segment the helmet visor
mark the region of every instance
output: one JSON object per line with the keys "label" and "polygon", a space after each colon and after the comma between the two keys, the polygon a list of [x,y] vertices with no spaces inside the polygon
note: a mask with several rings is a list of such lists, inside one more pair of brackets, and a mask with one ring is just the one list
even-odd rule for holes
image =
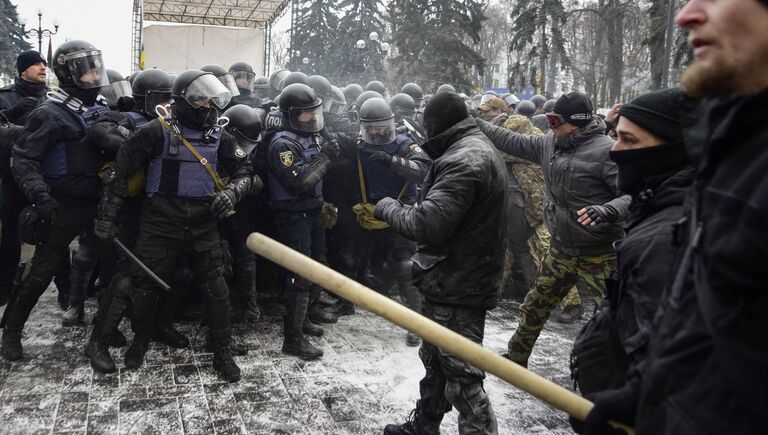
{"label": "helmet visor", "polygon": [[125,80],[122,80],[111,83],[108,85],[103,87],[100,92],[106,99],[109,106],[113,107],[117,106],[118,100],[121,97],[128,96],[132,96],[132,91],[131,86],[129,82]]}
{"label": "helmet visor", "polygon": [[193,108],[207,107],[211,104],[215,105],[218,109],[224,109],[231,100],[232,94],[217,77],[211,74],[206,74],[197,78],[190,83],[185,90],[183,97]]}
{"label": "helmet visor", "polygon": [[365,142],[376,145],[382,145],[390,143],[394,141],[396,136],[394,117],[385,120],[371,121],[360,121],[360,134]]}
{"label": "helmet visor", "polygon": [[65,60],[75,85],[79,88],[84,89],[98,88],[108,86],[109,82],[105,67],[99,50],[86,51],[75,53],[67,56]]}
{"label": "helmet visor", "polygon": [[292,129],[304,132],[319,132],[324,127],[323,110],[322,104],[313,107],[298,109],[291,109],[289,113],[289,120]]}
{"label": "helmet visor", "polygon": [[247,89],[253,92],[254,86],[255,73],[247,71],[232,71],[231,74],[235,82],[237,87],[241,89]]}
{"label": "helmet visor", "polygon": [[234,78],[231,74],[228,73],[217,77],[220,82],[224,85],[231,95],[239,95],[240,92]]}
{"label": "helmet visor", "polygon": [[162,90],[149,90],[146,94],[144,108],[144,113],[152,115],[156,114],[155,108],[159,105],[165,106],[170,103],[172,98],[170,91]]}

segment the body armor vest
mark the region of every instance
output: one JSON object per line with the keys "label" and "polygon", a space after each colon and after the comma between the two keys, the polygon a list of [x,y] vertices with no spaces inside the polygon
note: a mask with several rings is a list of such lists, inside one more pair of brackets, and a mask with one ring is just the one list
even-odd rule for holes
{"label": "body armor vest", "polygon": [[90,106],[82,113],[73,111],[65,106],[58,104],[74,118],[82,127],[82,136],[78,139],[63,140],[55,144],[47,154],[41,166],[42,172],[45,177],[58,177],[70,175],[86,175],[93,176],[97,175],[105,161],[98,149],[85,140],[87,130],[94,124],[102,114],[109,111],[108,107],[99,105]]}

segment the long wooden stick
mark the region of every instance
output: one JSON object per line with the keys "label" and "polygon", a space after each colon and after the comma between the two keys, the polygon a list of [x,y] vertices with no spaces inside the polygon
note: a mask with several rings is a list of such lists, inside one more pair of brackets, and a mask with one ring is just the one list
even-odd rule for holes
{"label": "long wooden stick", "polygon": [[[486,349],[480,345],[386,297],[302,254],[260,233],[252,233],[247,240],[248,247],[254,252],[317,284],[341,297],[374,313],[418,335],[427,341],[471,364],[500,378],[580,420],[584,421],[594,404],[584,398]],[[615,425],[632,435],[632,429],[625,426]]]}

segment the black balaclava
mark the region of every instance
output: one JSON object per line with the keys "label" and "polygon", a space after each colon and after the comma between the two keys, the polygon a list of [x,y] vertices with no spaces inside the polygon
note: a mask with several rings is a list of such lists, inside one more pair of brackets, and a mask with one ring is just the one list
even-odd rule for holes
{"label": "black balaclava", "polygon": [[646,148],[634,149],[608,152],[610,157],[617,165],[618,171],[618,187],[624,193],[634,196],[647,189],[655,189],[667,179],[687,166],[689,162],[683,142],[679,141]]}
{"label": "black balaclava", "polygon": [[60,87],[69,95],[78,99],[83,102],[84,106],[92,106],[96,101],[101,89],[99,87],[87,89],[82,89],[76,86],[72,85],[64,85]]}
{"label": "black balaclava", "polygon": [[466,105],[460,96],[451,92],[444,92],[436,95],[429,101],[424,111],[424,126],[426,130],[428,139],[433,138],[469,116]]}
{"label": "black balaclava", "polygon": [[208,108],[202,107],[198,108],[194,108],[182,98],[174,98],[173,108],[173,112],[177,119],[187,128],[199,130],[207,130],[211,128],[215,125],[218,118],[218,113],[216,108],[212,105]]}
{"label": "black balaclava", "polygon": [[610,151],[610,157],[618,166],[618,183],[621,191],[634,196],[647,189],[653,190],[667,179],[687,166],[689,162],[683,141],[683,130],[680,122],[681,114],[680,108],[686,96],[680,88],[671,88],[643,94],[620,108],[619,116],[626,118],[663,141],[661,145],[646,148]]}

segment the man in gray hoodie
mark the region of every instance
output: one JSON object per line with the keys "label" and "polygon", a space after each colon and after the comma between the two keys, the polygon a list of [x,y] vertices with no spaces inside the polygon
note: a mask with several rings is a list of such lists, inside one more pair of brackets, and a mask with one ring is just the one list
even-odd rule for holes
{"label": "man in gray hoodie", "polygon": [[508,343],[508,358],[525,367],[533,347],[551,312],[580,279],[599,301],[605,287],[605,280],[615,266],[617,258],[612,244],[623,237],[621,222],[627,218],[630,197],[621,195],[617,185],[617,168],[607,155],[614,141],[604,134],[605,125],[599,117],[593,116],[591,102],[583,93],[571,92],[560,97],[555,104],[554,111],[546,114],[553,133],[543,136],[522,135],[478,119],[478,125],[500,151],[540,164],[543,168],[545,184],[545,224],[551,235],[551,246],[540,266],[536,278],[521,307],[521,316],[518,329]]}

